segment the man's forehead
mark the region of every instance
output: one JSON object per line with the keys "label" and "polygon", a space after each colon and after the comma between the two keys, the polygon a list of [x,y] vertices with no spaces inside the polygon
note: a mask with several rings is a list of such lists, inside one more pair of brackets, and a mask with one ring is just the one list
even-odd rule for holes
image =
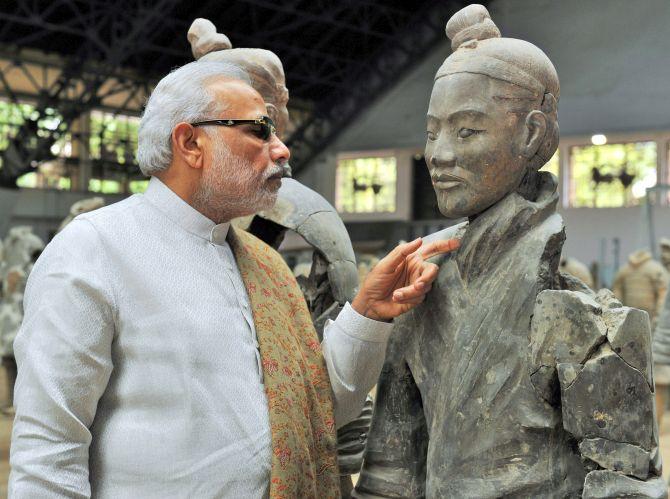
{"label": "man's forehead", "polygon": [[265,108],[265,104],[261,95],[252,87],[244,81],[225,78],[217,78],[208,83],[208,87],[214,94],[219,102],[223,103],[226,107],[236,109],[251,109],[258,108],[259,111],[264,114]]}

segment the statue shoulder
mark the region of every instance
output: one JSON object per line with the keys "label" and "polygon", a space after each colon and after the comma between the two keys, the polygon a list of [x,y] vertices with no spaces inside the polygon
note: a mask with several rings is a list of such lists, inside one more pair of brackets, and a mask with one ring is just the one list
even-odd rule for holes
{"label": "statue shoulder", "polygon": [[452,239],[454,238],[461,239],[465,233],[468,226],[468,222],[467,221],[451,226],[423,237],[424,243],[428,243],[438,241]]}

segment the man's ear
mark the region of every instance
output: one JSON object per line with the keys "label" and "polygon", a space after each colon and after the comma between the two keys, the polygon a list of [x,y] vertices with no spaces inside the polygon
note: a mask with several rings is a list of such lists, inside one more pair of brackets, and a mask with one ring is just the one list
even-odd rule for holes
{"label": "man's ear", "polygon": [[534,157],[540,147],[545,136],[547,125],[546,117],[543,112],[536,110],[532,110],[527,116],[525,121],[526,131],[524,142],[521,147],[521,155],[528,159]]}
{"label": "man's ear", "polygon": [[201,136],[193,126],[187,123],[183,122],[176,125],[173,130],[171,138],[173,151],[173,155],[177,156],[191,168],[202,168],[204,160],[203,147]]}

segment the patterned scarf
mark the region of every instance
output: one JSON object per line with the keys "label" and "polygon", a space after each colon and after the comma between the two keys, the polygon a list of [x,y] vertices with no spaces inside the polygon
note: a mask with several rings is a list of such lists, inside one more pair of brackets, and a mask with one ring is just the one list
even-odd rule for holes
{"label": "patterned scarf", "polygon": [[228,237],[250,300],[263,368],[264,384],[269,406],[272,447],[270,498],[275,499],[316,498],[340,498],[335,426],[331,387],[321,348],[302,294],[290,270],[277,252],[249,233],[231,227]]}

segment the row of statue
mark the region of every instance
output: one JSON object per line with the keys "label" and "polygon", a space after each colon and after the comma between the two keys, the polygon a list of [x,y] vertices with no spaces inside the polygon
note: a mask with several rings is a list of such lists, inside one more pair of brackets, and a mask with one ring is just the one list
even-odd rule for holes
{"label": "row of statue", "polygon": [[[360,417],[337,432],[342,497],[443,497],[476,498],[512,497],[667,498],[667,487],[661,476],[652,351],[651,320],[658,323],[654,352],[660,364],[670,366],[670,309],[655,317],[667,284],[665,270],[647,254],[636,253],[615,279],[614,290],[593,290],[587,276],[571,277],[569,261],[559,265],[566,232],[557,208],[557,178],[539,169],[554,155],[559,139],[557,111],[560,94],[559,78],[552,63],[540,49],[525,41],[503,37],[484,6],[471,4],[454,14],[445,27],[453,50],[437,71],[428,108],[426,160],[440,211],[446,218],[467,220],[423,239],[459,238],[462,246],[455,252],[437,258],[440,273],[424,303],[396,321],[374,403],[369,399]],[[283,180],[275,208],[236,223],[278,249],[287,230],[296,231],[313,249],[311,267],[299,280],[318,332],[355,294],[360,279],[354,251],[345,227],[335,210],[324,198],[292,178]],[[187,34],[195,59],[230,61],[247,69],[282,137],[289,124],[284,70],[278,57],[267,49],[237,48],[207,20],[197,19]],[[361,473],[354,489],[349,474]],[[641,288],[652,281],[655,289]]]}

